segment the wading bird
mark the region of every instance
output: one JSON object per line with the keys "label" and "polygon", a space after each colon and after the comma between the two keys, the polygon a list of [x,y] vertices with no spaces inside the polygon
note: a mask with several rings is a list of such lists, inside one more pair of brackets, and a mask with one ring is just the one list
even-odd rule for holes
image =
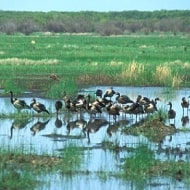
{"label": "wading bird", "polygon": [[189,104],[189,100],[188,100],[184,97],[182,97],[181,104],[183,110],[183,114],[184,114],[184,110],[186,107],[187,110],[187,114],[188,112]]}
{"label": "wading bird", "polygon": [[175,122],[176,112],[172,107],[172,103],[170,102],[166,105],[169,105],[168,116],[168,118],[169,120],[174,119],[174,124]]}
{"label": "wading bird", "polygon": [[47,112],[45,113],[50,114],[48,110],[46,109],[45,105],[39,102],[38,103],[34,97],[31,102],[30,107],[34,109],[32,110],[35,110],[38,114],[42,112]]}
{"label": "wading bird", "polygon": [[13,97],[13,92],[11,91],[9,91],[11,97],[10,100],[14,107],[19,111],[23,109],[30,109],[30,106],[28,105],[27,104],[24,100],[21,100]]}
{"label": "wading bird", "polygon": [[112,96],[116,93],[113,89],[114,88],[110,88],[108,89],[107,89],[103,97],[105,97],[103,98],[109,97],[111,101]]}
{"label": "wading bird", "polygon": [[62,109],[63,105],[62,101],[58,100],[55,102],[56,115],[58,115],[59,111]]}

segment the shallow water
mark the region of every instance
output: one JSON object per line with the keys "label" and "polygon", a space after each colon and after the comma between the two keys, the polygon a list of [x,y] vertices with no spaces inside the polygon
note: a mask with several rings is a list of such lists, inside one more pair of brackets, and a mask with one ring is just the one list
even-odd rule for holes
{"label": "shallow water", "polygon": [[[121,126],[125,126],[127,127],[136,122],[131,116],[127,116],[126,120],[120,117],[117,123],[122,122],[122,124],[114,126],[115,123],[112,118],[108,119],[108,115],[105,113],[100,116],[102,118],[90,119],[89,115],[85,113],[80,117],[76,114],[69,118],[66,113],[63,112],[59,114],[58,120],[54,117],[32,117],[28,120],[24,119],[22,121],[9,118],[10,119],[0,119],[0,140],[1,146],[12,148],[22,146],[26,152],[29,151],[34,150],[39,153],[59,153],[68,143],[73,142],[83,147],[91,147],[90,154],[87,150],[85,155],[82,170],[87,171],[94,172],[94,174],[86,175],[82,176],[78,175],[70,176],[62,176],[59,174],[53,175],[54,180],[52,180],[52,176],[50,175],[49,187],[43,186],[39,189],[63,189],[63,183],[66,190],[67,189],[80,189],[96,187],[102,189],[136,189],[136,185],[131,182],[127,182],[119,179],[111,178],[102,179],[95,174],[99,171],[120,171],[118,165],[122,164],[123,161],[126,156],[130,156],[130,152],[122,151],[116,153],[108,151],[102,149],[101,143],[106,140],[107,141],[116,142],[120,145],[118,146],[137,147],[140,142],[146,142],[151,145],[151,149],[159,153],[155,154],[156,158],[164,160],[168,159],[189,161],[189,155],[185,154],[180,154],[174,151],[177,147],[181,150],[190,149],[190,137],[189,132],[178,132],[171,136],[167,136],[163,139],[163,143],[159,144],[151,141],[142,135],[137,136],[121,134]],[[181,98],[190,96],[190,89],[186,88],[173,91],[171,89],[158,87],[117,87],[113,87],[114,90],[127,95],[135,101],[138,94],[151,98],[159,97],[161,100],[158,104],[158,108],[168,109],[167,102],[171,101],[175,110],[177,111],[177,116],[175,122],[175,127],[179,129],[182,128],[190,128],[190,124],[188,122],[184,127],[181,120],[182,116],[188,116],[188,113],[183,114],[181,106]],[[171,180],[166,178],[158,179],[160,185],[154,185],[154,179],[146,183],[146,188],[151,189],[153,185],[154,189],[175,188],[183,188],[186,186],[181,182],[171,182]],[[11,105],[9,97],[0,97],[1,106],[0,109],[0,114],[7,114],[16,112],[15,108]],[[36,97],[36,99],[46,105],[49,111],[54,113],[55,111],[54,104],[56,100],[44,99]],[[95,132],[89,133],[89,137],[82,129],[88,124],[93,125],[96,123],[96,119],[101,123],[101,127],[94,128]],[[87,94],[87,93],[96,91],[96,89],[101,88],[104,92],[108,87],[97,86],[95,87],[81,89],[81,93]],[[30,103],[31,98],[27,97],[21,97],[28,103]],[[62,136],[49,137],[50,134],[58,134]],[[170,149],[169,154],[165,153],[164,149]],[[29,111],[29,114],[33,115],[34,111]],[[36,130],[36,124],[41,127]],[[69,126],[75,126],[75,128],[69,128]],[[111,100],[115,100],[114,96]],[[168,120],[166,124],[170,124]]]}

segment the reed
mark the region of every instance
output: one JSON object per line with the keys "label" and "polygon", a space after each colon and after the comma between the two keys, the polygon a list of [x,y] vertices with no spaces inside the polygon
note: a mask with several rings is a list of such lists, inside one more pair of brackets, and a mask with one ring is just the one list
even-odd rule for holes
{"label": "reed", "polygon": [[76,83],[73,78],[72,80],[71,78],[69,79],[64,80],[56,81],[50,84],[50,86],[49,90],[46,95],[49,97],[54,98],[63,98],[63,93],[66,92],[67,92],[67,95],[72,94],[76,94],[78,90],[76,84]]}
{"label": "reed", "polygon": [[153,79],[154,77],[156,82],[157,80],[157,85],[162,86],[164,86],[171,83],[172,76],[171,72],[171,68],[166,65],[167,66],[163,65],[158,65],[156,68],[155,74],[154,72],[153,75]]}
{"label": "reed", "polygon": [[172,87],[175,88],[182,86],[181,83],[182,85],[183,79],[179,76],[174,76],[172,80]]}
{"label": "reed", "polygon": [[131,85],[135,85],[136,83],[140,83],[137,81],[141,81],[141,78],[143,78],[145,73],[145,66],[142,64],[138,63],[134,61],[133,61],[126,66],[127,67],[123,69],[121,73],[120,77],[122,81],[126,81]]}

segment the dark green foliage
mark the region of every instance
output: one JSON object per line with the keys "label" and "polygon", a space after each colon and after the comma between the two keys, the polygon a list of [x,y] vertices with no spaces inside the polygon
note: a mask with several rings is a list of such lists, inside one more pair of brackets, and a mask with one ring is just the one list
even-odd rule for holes
{"label": "dark green foliage", "polygon": [[122,34],[126,32],[130,33],[141,32],[143,31],[146,35],[153,32],[172,32],[176,35],[177,32],[190,32],[189,22],[190,24],[190,11],[186,10],[174,10],[170,11],[164,10],[159,11],[133,11],[111,12],[94,12],[90,11],[74,12],[27,12],[5,11],[0,11],[0,31],[7,34],[11,34],[19,32],[23,33],[27,35],[35,32],[39,32],[46,31],[58,33],[62,32],[77,33],[83,33],[87,32],[93,33],[97,32],[102,35],[115,35]]}

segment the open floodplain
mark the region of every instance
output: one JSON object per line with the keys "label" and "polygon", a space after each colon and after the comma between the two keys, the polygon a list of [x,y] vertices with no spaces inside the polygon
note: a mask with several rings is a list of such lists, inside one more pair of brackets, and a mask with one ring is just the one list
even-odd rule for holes
{"label": "open floodplain", "polygon": [[[188,98],[190,94],[189,82],[190,58],[188,51],[190,46],[187,35],[179,34],[175,36],[171,34],[114,36],[106,37],[90,35],[57,35],[49,33],[28,36],[16,35],[1,35],[0,63],[1,79],[0,138],[1,150],[1,162],[0,183],[3,187],[26,189],[82,189],[86,188],[115,189],[188,189],[190,182],[188,177],[190,172],[189,162],[190,140],[189,131],[189,109],[183,110],[181,106],[182,97]],[[65,108],[64,95],[65,91],[69,97],[74,97],[78,94],[91,95],[94,102],[96,89],[102,89],[104,94],[110,87],[121,94],[127,95],[135,102],[138,94],[153,99],[159,96],[160,100],[157,104],[157,111],[152,114],[128,114],[121,113],[115,120],[104,108],[101,114],[91,116],[87,111],[71,113]],[[50,114],[43,113],[39,115],[33,110],[23,110],[19,113],[10,100],[10,94],[7,94],[11,89],[14,93],[14,97],[25,100],[30,105],[32,97],[45,105]],[[168,104],[170,100],[176,112],[175,121],[167,119]],[[55,103],[58,99],[63,102],[63,107],[56,117]],[[110,99],[116,103],[116,94]]]}

